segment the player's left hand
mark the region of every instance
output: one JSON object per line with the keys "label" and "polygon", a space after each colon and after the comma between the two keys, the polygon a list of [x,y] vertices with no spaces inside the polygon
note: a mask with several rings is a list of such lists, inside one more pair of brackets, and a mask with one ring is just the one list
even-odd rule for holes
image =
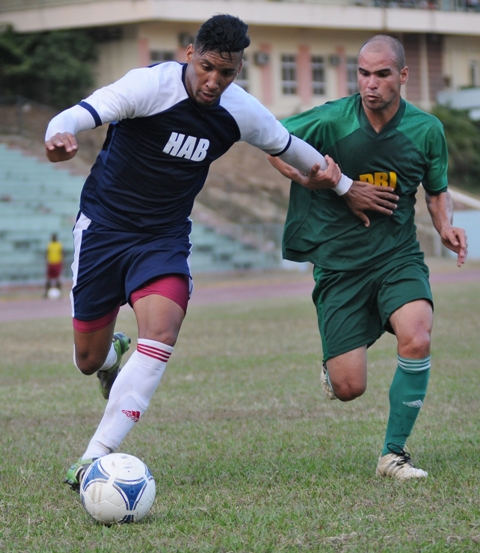
{"label": "player's left hand", "polygon": [[369,210],[378,212],[390,216],[397,207],[396,203],[399,198],[394,189],[390,187],[377,186],[361,181],[354,181],[349,190],[343,196],[351,211],[358,217],[359,217],[366,227],[370,227],[370,220],[365,211]]}
{"label": "player's left hand", "polygon": [[443,228],[440,234],[442,243],[446,247],[457,254],[457,266],[460,267],[465,263],[468,252],[468,242],[465,230],[461,228],[450,226],[445,227],[447,228]]}

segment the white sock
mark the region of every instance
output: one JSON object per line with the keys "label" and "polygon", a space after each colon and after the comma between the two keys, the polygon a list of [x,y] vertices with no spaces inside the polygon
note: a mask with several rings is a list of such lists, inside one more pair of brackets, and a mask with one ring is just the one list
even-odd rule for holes
{"label": "white sock", "polygon": [[[116,363],[117,359],[117,353],[112,342],[111,346],[103,365],[102,366],[99,370],[106,370],[110,368]],[[74,345],[73,358],[73,362],[77,369],[79,368],[76,362],[76,358],[75,347]]]}
{"label": "white sock", "polygon": [[107,370],[113,366],[117,361],[118,358],[117,353],[114,347],[114,343],[112,342],[111,346],[106,359],[105,359],[104,363],[100,369],[98,370]]}
{"label": "white sock", "polygon": [[170,356],[173,351],[173,347],[153,340],[139,339],[136,351],[131,356],[119,374],[112,387],[109,400],[102,419],[82,458],[87,459],[103,456],[117,450],[123,440],[147,409],[151,399],[160,382]]}

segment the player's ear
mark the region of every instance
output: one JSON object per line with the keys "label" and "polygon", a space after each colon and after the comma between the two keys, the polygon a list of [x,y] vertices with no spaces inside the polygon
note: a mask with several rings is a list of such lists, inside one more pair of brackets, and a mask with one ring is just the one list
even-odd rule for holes
{"label": "player's ear", "polygon": [[409,71],[408,67],[406,65],[400,72],[400,84],[403,85],[408,81]]}
{"label": "player's ear", "polygon": [[186,49],[185,52],[187,62],[190,63],[191,60],[193,56],[194,51],[194,47],[193,44],[189,44]]}

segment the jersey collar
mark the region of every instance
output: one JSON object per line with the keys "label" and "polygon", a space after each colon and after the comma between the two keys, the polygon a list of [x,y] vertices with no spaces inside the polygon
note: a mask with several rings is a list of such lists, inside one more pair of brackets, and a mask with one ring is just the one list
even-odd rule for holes
{"label": "jersey collar", "polygon": [[370,123],[367,117],[361,101],[360,93],[357,98],[357,104],[356,108],[358,120],[362,129],[372,138],[386,138],[392,131],[396,129],[404,115],[406,104],[405,100],[401,97],[398,110],[394,116],[378,134]]}

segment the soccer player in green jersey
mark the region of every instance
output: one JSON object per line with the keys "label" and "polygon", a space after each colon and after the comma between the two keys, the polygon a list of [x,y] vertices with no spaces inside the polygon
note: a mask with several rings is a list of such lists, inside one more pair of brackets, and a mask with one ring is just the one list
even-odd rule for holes
{"label": "soccer player in green jersey", "polygon": [[300,185],[304,177],[299,172],[280,161],[270,160],[285,175],[292,179],[291,194],[283,242],[283,253],[287,260],[313,262],[315,283],[313,294],[323,346],[324,364],[322,375],[323,388],[328,398],[349,401],[363,395],[367,384],[367,350],[386,330],[395,334],[398,344],[398,365],[389,393],[390,411],[384,444],[377,466],[377,474],[401,479],[426,478],[427,472],[414,466],[405,447],[425,398],[430,370],[430,354],[433,308],[428,269],[418,243],[414,221],[415,195],[420,184],[424,186],[429,213],[444,245],[457,254],[457,266],[464,264],[467,253],[467,242],[465,230],[452,226],[453,206],[447,187],[447,147],[441,123],[434,117],[409,104],[401,96],[401,86],[407,82],[408,72],[401,43],[388,35],[376,35],[363,44],[358,57],[359,93],[321,106],[282,121],[288,130],[335,160],[346,175],[369,186],[392,187],[398,197],[397,208],[391,217],[374,211],[364,214],[363,223],[348,207],[349,200],[326,190],[309,190]]}

